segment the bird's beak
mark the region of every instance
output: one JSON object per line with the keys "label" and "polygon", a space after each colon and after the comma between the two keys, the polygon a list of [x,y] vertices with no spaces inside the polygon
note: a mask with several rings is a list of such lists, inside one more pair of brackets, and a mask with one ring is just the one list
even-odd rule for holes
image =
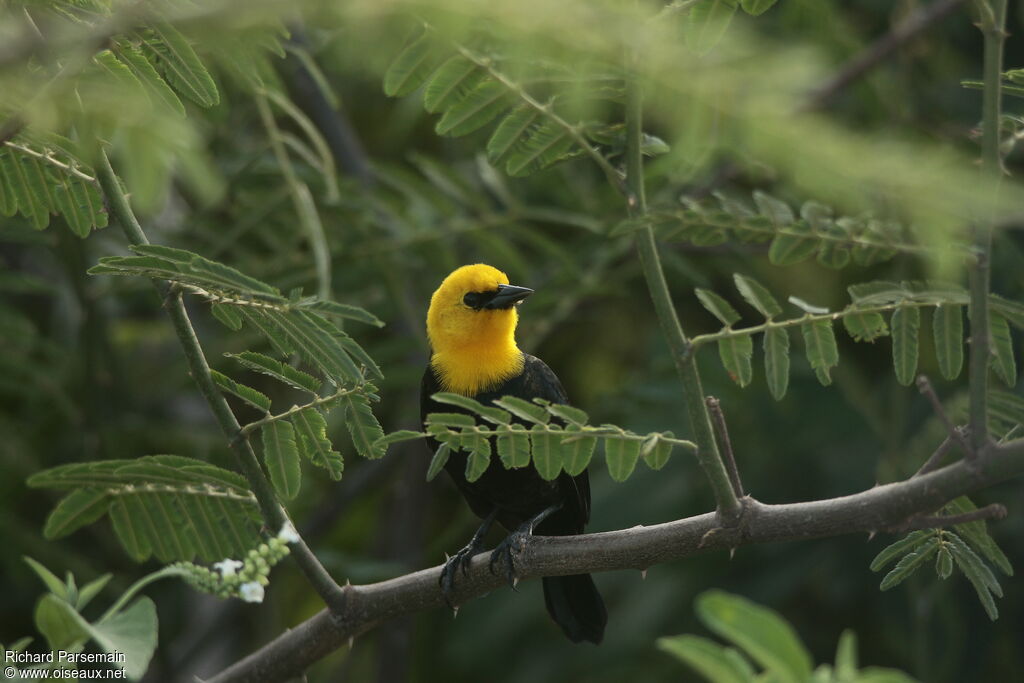
{"label": "bird's beak", "polygon": [[481,308],[488,309],[506,309],[511,307],[532,294],[534,290],[528,288],[511,285],[498,285],[498,292]]}

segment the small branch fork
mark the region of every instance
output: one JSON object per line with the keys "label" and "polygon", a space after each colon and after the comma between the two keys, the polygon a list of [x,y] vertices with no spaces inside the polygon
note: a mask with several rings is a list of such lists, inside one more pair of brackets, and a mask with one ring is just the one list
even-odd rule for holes
{"label": "small branch fork", "polygon": [[919,375],[916,381],[919,392],[928,399],[936,415],[946,429],[948,435],[947,440],[951,439],[959,445],[970,460],[976,458],[976,451],[968,440],[964,431],[959,427],[953,425],[930,381],[925,375]]}
{"label": "small branch fork", "polygon": [[735,494],[739,498],[743,498],[745,494],[734,455],[724,415],[719,401],[716,397],[710,396],[704,399],[714,423],[720,443],[725,465]]}
{"label": "small branch fork", "polygon": [[901,532],[937,528],[943,528],[971,522],[993,519],[1004,519],[1008,513],[1007,508],[1001,504],[991,504],[981,508],[960,514],[943,516],[921,516],[912,518],[903,524],[893,527],[892,531]]}

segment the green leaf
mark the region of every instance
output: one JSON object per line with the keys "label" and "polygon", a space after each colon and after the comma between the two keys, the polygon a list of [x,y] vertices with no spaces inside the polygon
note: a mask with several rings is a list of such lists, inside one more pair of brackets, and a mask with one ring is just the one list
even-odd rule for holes
{"label": "green leaf", "polygon": [[36,606],[34,617],[37,630],[44,635],[51,651],[68,650],[74,645],[81,643],[88,639],[88,634],[81,624],[82,620],[68,603],[49,592],[41,598]]}
{"label": "green leaf", "polygon": [[788,204],[772,196],[758,190],[753,193],[753,197],[754,201],[762,215],[770,220],[773,227],[777,229],[790,225],[795,222],[795,217],[792,210]]}
{"label": "green leaf", "polygon": [[933,331],[936,357],[942,376],[947,379],[955,379],[961,372],[963,361],[963,324],[961,306],[940,305],[935,308],[933,316]]}
{"label": "green leaf", "polygon": [[765,332],[763,342],[764,346],[766,379],[770,392],[775,400],[781,400],[787,392],[790,366],[789,349],[790,342],[787,330],[779,327],[769,327]]}
{"label": "green leaf", "polygon": [[341,454],[333,449],[332,445],[326,434],[326,422],[322,414],[314,407],[296,412],[292,420],[295,430],[299,437],[296,441],[300,451],[311,463],[328,471],[330,476],[334,481],[342,478],[344,464]]}
{"label": "green leaf", "polygon": [[[673,447],[672,443],[661,438],[655,438],[652,447],[643,450],[642,456],[645,462],[652,470],[661,470],[667,462],[671,453]],[[674,433],[670,431],[663,434],[669,438],[674,438]],[[663,435],[657,434],[658,437]]]}
{"label": "green leaf", "polygon": [[847,311],[854,311],[843,315],[844,326],[853,340],[860,342],[871,342],[878,338],[885,336],[889,333],[888,327],[882,315],[876,312],[861,312],[848,308]]}
{"label": "green leaf", "polygon": [[255,408],[265,413],[269,413],[271,408],[271,399],[261,392],[253,388],[238,382],[215,370],[210,369],[210,373],[213,380],[221,389],[230,393],[236,396]]}
{"label": "green leaf", "polygon": [[186,38],[168,24],[155,24],[150,27],[153,38],[142,40],[142,47],[164,77],[178,92],[202,107],[210,107],[219,103],[220,97],[214,81]]}
{"label": "green leaf", "polygon": [[219,304],[211,304],[211,310],[212,316],[233,331],[239,331],[242,327],[243,321],[241,316],[238,311],[229,305]]}
{"label": "green leaf", "polygon": [[476,422],[473,416],[462,413],[428,413],[426,421],[428,425],[442,425],[448,427],[471,427],[475,426]]}
{"label": "green leaf", "polygon": [[755,16],[762,14],[772,7],[778,0],[740,0],[743,10],[749,14]]}
{"label": "green leaf", "polygon": [[145,674],[157,644],[158,622],[155,604],[150,598],[143,596],[137,599],[127,608],[100,622],[89,624],[80,618],[91,638],[107,653],[125,654],[125,662],[121,665],[129,679],[138,680]]}
{"label": "green leaf", "polygon": [[103,489],[83,488],[74,491],[59,502],[54,508],[48,517],[44,528],[44,537],[49,540],[61,538],[68,535],[81,527],[96,521],[106,513],[109,506],[108,492]]}
{"label": "green leaf", "polygon": [[31,557],[23,556],[22,559],[36,574],[43,582],[51,593],[63,600],[67,600],[68,593],[66,584],[42,564]]}
{"label": "green leaf", "polygon": [[278,420],[267,424],[262,427],[263,456],[272,484],[280,496],[287,500],[294,499],[301,487],[301,469],[298,449],[292,424],[285,420]]}
{"label": "green leaf", "polygon": [[355,321],[378,327],[384,327],[384,322],[368,311],[358,306],[331,301],[312,298],[300,301],[298,306],[303,309],[313,311],[327,315]]}
{"label": "green leaf", "polygon": [[537,110],[527,105],[521,105],[511,112],[500,121],[491,136],[486,146],[488,158],[492,164],[499,165],[522,143],[526,140],[528,134],[539,120],[540,114]]}
{"label": "green leaf", "polygon": [[696,611],[701,621],[713,632],[737,645],[779,683],[804,683],[810,679],[812,663],[809,654],[790,625],[775,612],[741,597],[716,590],[703,592],[696,600]]}
{"label": "green leaf", "polygon": [[384,432],[372,410],[368,400],[365,396],[358,394],[347,394],[342,400],[345,406],[345,420],[354,445],[359,455],[371,459],[382,458],[386,451],[384,447],[378,445],[379,441],[384,438]]}
{"label": "green leaf", "polygon": [[448,443],[442,443],[438,448],[432,458],[427,471],[426,480],[431,481],[438,475],[445,465],[450,455],[451,449]]}
{"label": "green leaf", "polygon": [[912,551],[927,540],[933,533],[926,530],[919,530],[911,533],[902,539],[893,543],[885,548],[875,557],[870,566],[871,571],[876,572],[878,571],[897,558],[902,556]]}
{"label": "green leaf", "polygon": [[720,339],[718,343],[719,355],[725,368],[731,379],[741,387],[747,386],[752,378],[752,370],[751,359],[753,352],[753,341],[749,335],[738,335]]}
{"label": "green leaf", "polygon": [[940,546],[939,538],[933,534],[914,550],[903,557],[897,564],[883,579],[880,585],[880,591],[886,591],[900,584],[918,569],[926,564],[938,550]]}
{"label": "green leaf", "polygon": [[739,292],[746,301],[768,319],[782,314],[782,310],[776,300],[767,289],[755,280],[739,274],[734,274],[734,281]]}
{"label": "green leaf", "polygon": [[321,385],[320,381],[308,374],[260,353],[246,351],[239,354],[225,354],[236,360],[248,369],[271,377],[294,388],[314,394],[318,394]]}
{"label": "green leaf", "polygon": [[561,447],[563,462],[563,468],[568,475],[575,476],[580,474],[586,469],[590,462],[597,443],[597,437],[583,435],[582,431],[577,426],[571,425],[564,430],[567,435],[573,435],[572,439],[563,439]]}
{"label": "green leaf", "polygon": [[709,290],[696,288],[695,292],[698,299],[704,308],[714,315],[726,327],[730,327],[741,319],[739,313],[723,298],[717,294]]}
{"label": "green leaf", "polygon": [[953,568],[953,558],[948,548],[944,546],[938,551],[936,562],[936,573],[939,578],[943,580],[947,579],[951,576]]}
{"label": "green leaf", "polygon": [[684,28],[687,46],[698,55],[705,55],[718,44],[725,32],[736,10],[736,0],[699,0],[696,4],[691,7],[686,17]]}
{"label": "green leaf", "polygon": [[839,359],[837,347],[831,320],[825,319],[811,321],[801,326],[805,345],[806,355],[820,382],[826,386],[831,383],[830,369],[838,364]]}
{"label": "green leaf", "polygon": [[1019,329],[1024,329],[1024,305],[1018,302],[1009,300],[994,294],[989,297],[992,311],[1004,317],[1015,327]]}
{"label": "green leaf", "polygon": [[508,90],[500,83],[490,80],[485,80],[450,107],[436,124],[435,131],[438,135],[456,137],[468,134],[486,125],[506,109]]}
{"label": "green leaf", "polygon": [[624,481],[633,473],[642,445],[641,441],[635,439],[615,438],[609,438],[604,441],[606,462],[609,473],[614,481],[620,482]]}
{"label": "green leaf", "polygon": [[466,464],[465,473],[466,480],[471,483],[477,480],[483,475],[490,465],[491,449],[489,438],[472,431],[463,442],[463,450],[468,449],[469,453]]}
{"label": "green leaf", "polygon": [[533,463],[539,475],[546,481],[552,481],[557,478],[563,468],[563,449],[561,443],[563,436],[560,428],[554,425],[548,426],[538,424],[533,426],[531,430],[531,446]]}
{"label": "green leaf", "polygon": [[376,443],[378,447],[386,450],[389,445],[395,443],[419,439],[423,438],[424,434],[422,432],[409,430],[398,430],[388,434],[377,441]]}
{"label": "green leaf", "polygon": [[[1009,577],[1014,575],[1013,569],[1008,559],[989,534],[984,519],[971,522],[961,523],[953,527],[969,544],[973,548]],[[962,514],[975,511],[977,508],[967,496],[961,496],[951,501],[946,506],[945,511],[950,515]]]}
{"label": "green leaf", "polygon": [[835,661],[835,680],[842,682],[848,681],[852,682],[856,680],[858,667],[857,646],[857,640],[855,632],[849,628],[842,632],[838,643]]}
{"label": "green leaf", "polygon": [[583,410],[564,404],[549,404],[544,406],[549,413],[556,417],[560,418],[568,423],[580,426],[586,425],[589,420],[589,415]]}
{"label": "green leaf", "polygon": [[358,368],[335,337],[321,323],[328,325],[327,321],[311,313],[291,314],[273,310],[260,310],[258,314],[270,323],[286,337],[291,345],[309,362],[317,367],[337,384],[354,383],[362,379]]}
{"label": "green leaf", "polygon": [[690,635],[679,635],[679,636],[659,638],[656,642],[658,648],[674,656],[689,666],[706,679],[715,683],[754,683],[755,677],[749,666],[745,667],[734,657],[730,657],[726,648],[708,639]]}
{"label": "green leaf", "polygon": [[258,508],[244,478],[239,475],[194,459],[171,455],[159,455],[127,460],[99,461],[66,465],[36,473],[29,478],[28,486],[74,490],[93,489],[105,492],[109,515],[119,538],[130,555],[140,561],[155,553],[160,561],[191,560],[198,555],[205,562],[243,554],[259,542]]}
{"label": "green leaf", "polygon": [[472,398],[453,393],[445,392],[439,392],[430,396],[434,401],[445,404],[454,405],[481,416],[485,420],[493,424],[509,424],[511,417],[508,412],[494,407],[486,406]]}
{"label": "green leaf", "polygon": [[918,330],[920,322],[919,310],[915,307],[904,307],[896,308],[891,317],[891,326],[893,346],[893,359],[897,381],[904,386],[908,386],[914,381],[918,360]]}
{"label": "green leaf", "polygon": [[107,574],[103,575],[83,586],[79,592],[78,600],[74,606],[79,612],[85,608],[102,590],[112,578],[112,574]]}
{"label": "green leaf", "polygon": [[424,93],[424,108],[431,113],[437,113],[446,110],[464,98],[467,91],[473,88],[486,77],[484,72],[472,61],[460,55],[455,55],[446,60],[432,75],[426,85]]}
{"label": "green leaf", "polygon": [[117,57],[132,73],[145,88],[151,102],[162,105],[168,109],[180,115],[185,115],[184,105],[175,93],[157,71],[139,48],[125,41],[116,42],[116,51]]}
{"label": "green leaf", "polygon": [[1017,381],[1017,372],[1014,354],[1012,337],[1007,320],[992,311],[989,321],[989,330],[992,356],[990,358],[990,366],[994,368],[995,372],[1007,387],[1013,388]]}
{"label": "green leaf", "polygon": [[769,261],[776,266],[786,266],[798,263],[806,259],[818,248],[819,240],[814,236],[810,226],[805,221],[798,221],[790,225],[786,233],[778,233],[774,238],[769,248]]}
{"label": "green leaf", "polygon": [[506,410],[516,416],[531,423],[542,424],[546,424],[549,420],[549,413],[545,408],[520,398],[513,396],[504,396],[501,399],[493,400],[494,405]]}
{"label": "green leaf", "polygon": [[992,592],[1001,597],[1002,592],[995,578],[976,554],[958,537],[954,534],[949,534],[950,540],[949,549],[957,565],[968,579],[974,588],[978,597],[990,620],[995,621],[998,617],[998,609],[992,596]]}
{"label": "green leaf", "polygon": [[530,444],[529,437],[524,426],[517,424],[510,424],[506,429],[502,429],[496,440],[499,457],[506,469],[521,468],[530,465]]}
{"label": "green leaf", "polygon": [[547,167],[568,156],[573,148],[574,143],[568,131],[553,122],[546,120],[521,139],[508,156],[505,168],[507,173],[514,177],[524,177]]}
{"label": "green leaf", "polygon": [[385,74],[383,87],[386,94],[392,97],[400,97],[410,94],[425,83],[435,67],[435,50],[428,38],[428,34],[424,33],[405,48],[391,64]]}

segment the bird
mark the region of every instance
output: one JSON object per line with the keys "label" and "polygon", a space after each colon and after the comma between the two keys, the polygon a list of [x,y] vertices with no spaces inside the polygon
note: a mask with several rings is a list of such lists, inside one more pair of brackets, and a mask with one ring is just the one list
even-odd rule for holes
{"label": "bird", "polygon": [[[470,397],[487,406],[507,394],[528,400],[540,398],[555,404],[568,404],[567,396],[557,376],[542,360],[520,350],[515,340],[519,306],[534,290],[509,284],[507,274],[491,266],[479,263],[460,267],[449,274],[431,296],[426,325],[431,354],[421,385],[421,420],[433,412],[449,412],[460,409],[434,401],[431,395],[443,391]],[[573,535],[583,533],[590,516],[590,488],[587,470],[575,476],[562,472],[554,481],[544,481],[532,465],[511,470],[493,461],[473,483],[465,478],[467,454],[452,450],[444,467],[474,513],[484,521],[467,546],[446,561],[439,583],[447,601],[460,569],[466,574],[471,557],[480,550],[484,537],[495,520],[510,533],[491,554],[491,572],[504,561],[510,581],[515,588],[514,552],[533,531],[543,535]],[[542,581],[546,607],[553,620],[572,642],[601,643],[608,617],[605,606],[590,574],[544,577]],[[431,438],[427,443],[435,450],[441,445]]]}

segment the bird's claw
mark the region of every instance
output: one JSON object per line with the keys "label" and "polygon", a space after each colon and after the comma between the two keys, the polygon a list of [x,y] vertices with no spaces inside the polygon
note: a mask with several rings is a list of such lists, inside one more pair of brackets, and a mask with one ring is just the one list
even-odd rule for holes
{"label": "bird's claw", "polygon": [[460,569],[463,576],[467,576],[472,557],[479,549],[471,543],[460,550],[454,555],[447,558],[439,578],[439,585],[446,604],[453,610],[457,610],[451,599],[451,594],[454,590],[456,579]]}
{"label": "bird's claw", "polygon": [[522,527],[509,535],[502,541],[498,545],[491,554],[489,568],[492,574],[497,574],[496,568],[500,563],[504,564],[504,576],[512,589],[517,590],[518,579],[515,566],[515,557],[521,554],[525,548],[526,541],[532,534],[531,529]]}

